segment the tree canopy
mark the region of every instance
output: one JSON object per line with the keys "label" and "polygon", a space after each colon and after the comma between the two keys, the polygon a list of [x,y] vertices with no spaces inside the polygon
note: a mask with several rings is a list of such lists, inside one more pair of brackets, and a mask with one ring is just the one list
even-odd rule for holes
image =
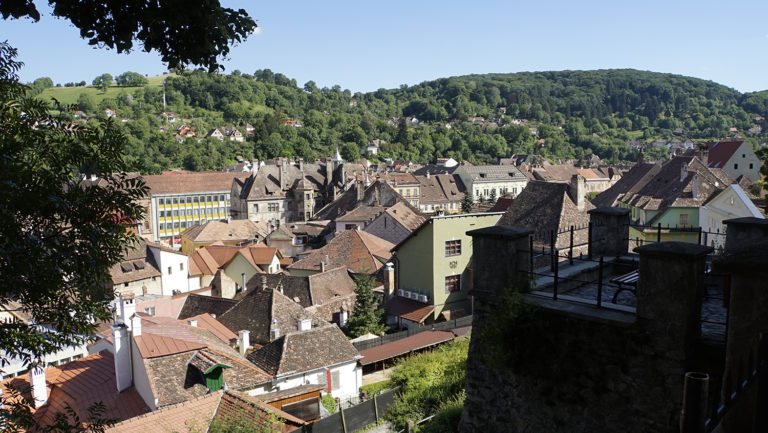
{"label": "tree canopy", "polygon": [[366,274],[361,274],[354,277],[356,284],[355,292],[356,296],[355,308],[346,325],[345,330],[350,337],[356,337],[371,333],[377,335],[387,330],[387,326],[384,321],[384,310],[379,307],[374,297],[373,290],[373,276]]}

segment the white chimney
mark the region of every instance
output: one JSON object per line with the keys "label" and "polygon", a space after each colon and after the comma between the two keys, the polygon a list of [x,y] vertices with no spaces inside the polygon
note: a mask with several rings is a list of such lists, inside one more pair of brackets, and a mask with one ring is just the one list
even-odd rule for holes
{"label": "white chimney", "polygon": [[217,315],[214,313],[209,313],[212,318],[216,319]]}
{"label": "white chimney", "polygon": [[394,295],[395,289],[395,272],[393,263],[389,262],[386,265],[386,282],[385,297],[387,300]]}
{"label": "white chimney", "polygon": [[132,334],[134,337],[142,335],[142,320],[140,316],[136,314],[135,314],[130,318],[131,328]]}
{"label": "white chimney", "polygon": [[121,294],[118,297],[118,320],[125,324],[130,331],[131,326],[130,321],[130,317],[134,315],[136,308],[133,296],[129,295],[125,296]]}
{"label": "white chimney", "polygon": [[342,310],[340,311],[339,326],[343,328],[346,324],[348,319],[348,313],[346,310]]}
{"label": "white chimney", "polygon": [[121,392],[131,386],[132,381],[131,341],[127,326],[123,324],[116,324],[112,326],[114,350],[114,357],[117,391]]}
{"label": "white chimney", "polygon": [[298,320],[298,330],[301,331],[306,331],[311,329],[311,319],[305,318]]}
{"label": "white chimney", "polygon": [[246,275],[245,273],[241,273],[242,289],[243,292],[245,293],[247,289],[246,282]]}
{"label": "white chimney", "polygon": [[193,319],[191,319],[187,321],[188,325],[193,327],[197,327],[198,323],[198,321]]}
{"label": "white chimney", "polygon": [[32,394],[36,409],[44,405],[48,402],[48,396],[45,373],[44,368],[40,366],[34,366],[29,373],[30,381],[32,385]]}
{"label": "white chimney", "polygon": [[247,330],[241,330],[238,332],[239,338],[239,350],[241,355],[245,356],[246,352],[250,346],[250,340],[249,336],[250,332]]}
{"label": "white chimney", "polygon": [[280,332],[278,328],[274,328],[270,330],[270,341],[274,340],[280,337]]}
{"label": "white chimney", "polygon": [[266,289],[267,289],[267,279],[266,275],[262,275],[261,278],[261,285],[263,290]]}

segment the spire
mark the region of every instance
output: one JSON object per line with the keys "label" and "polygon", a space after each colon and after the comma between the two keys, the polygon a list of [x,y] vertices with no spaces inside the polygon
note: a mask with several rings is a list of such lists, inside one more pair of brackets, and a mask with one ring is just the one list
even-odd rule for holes
{"label": "spire", "polygon": [[333,160],[339,162],[344,160],[341,158],[338,146],[337,144]]}

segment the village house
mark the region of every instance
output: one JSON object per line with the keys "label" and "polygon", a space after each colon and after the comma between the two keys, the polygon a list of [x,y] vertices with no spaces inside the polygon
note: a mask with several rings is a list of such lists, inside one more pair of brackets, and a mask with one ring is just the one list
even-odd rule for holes
{"label": "village house", "polygon": [[[395,294],[385,293],[385,299],[389,299],[386,308],[390,311],[397,308],[399,315],[388,314],[390,323],[397,323],[405,327],[419,326],[444,318],[448,319],[471,313],[472,309],[469,293],[471,289],[472,247],[471,239],[464,233],[473,229],[491,226],[497,223],[503,213],[487,213],[483,214],[463,214],[447,216],[433,216],[392,249],[395,277]],[[403,298],[415,301],[408,304],[413,308],[405,311],[399,308]],[[418,320],[413,320],[413,316],[409,314],[420,309]]]}
{"label": "village house", "polygon": [[391,257],[390,249],[395,245],[374,235],[361,230],[346,230],[339,233],[321,248],[312,251],[305,257],[291,264],[287,269],[290,275],[299,276],[311,275],[322,272],[326,269],[342,267],[358,274],[373,274],[384,266]]}
{"label": "village house", "polygon": [[259,349],[248,354],[248,360],[274,377],[273,389],[290,389],[297,386],[308,384],[316,385],[321,384],[325,385],[329,395],[342,400],[358,396],[362,381],[362,370],[358,363],[359,353],[336,325],[328,325],[317,327],[310,327],[306,322],[299,325],[299,330],[285,334]]}
{"label": "village house", "polygon": [[199,248],[216,243],[233,246],[245,246],[252,243],[257,243],[264,240],[269,233],[269,226],[265,223],[258,223],[248,220],[229,220],[227,221],[209,221],[205,223],[192,225],[185,231],[181,235],[181,251],[186,254],[190,255]]}
{"label": "village house", "polygon": [[706,151],[698,153],[700,158],[709,168],[721,169],[727,173],[731,178],[735,179],[743,175],[753,182],[762,179],[759,172],[762,162],[747,143],[742,140],[725,140],[705,143]]}
{"label": "village house", "polygon": [[[394,245],[400,242],[425,221],[425,217],[420,214],[415,212],[403,202],[385,209],[366,225],[362,230],[384,240],[388,241]],[[337,223],[337,230],[339,226]]]}
{"label": "village house", "polygon": [[465,195],[465,191],[464,186],[459,176],[451,174],[431,174],[428,170],[424,176],[415,176],[420,185],[420,195],[419,206],[423,215],[432,215],[442,213],[450,214],[457,213],[461,210],[461,202]]}
{"label": "village house", "polygon": [[482,199],[487,200],[492,196],[499,197],[508,193],[516,196],[522,192],[529,180],[523,175],[517,167],[509,165],[502,166],[496,165],[483,165],[479,166],[465,165],[461,165],[455,170],[454,174],[458,175],[465,187],[468,194],[472,194],[472,197],[476,200]]}
{"label": "village house", "polygon": [[362,172],[362,167],[355,164],[345,164],[337,150],[336,154],[333,158],[320,163],[306,164],[300,160],[295,162],[284,159],[277,160],[275,164],[252,164],[248,177],[235,179],[231,185],[232,207],[232,215],[234,219],[249,219],[256,222],[267,222],[276,225],[296,221],[307,221],[313,218],[318,210],[324,205],[332,201],[353,183],[347,177],[347,168],[359,168]]}
{"label": "village house", "polygon": [[759,219],[765,219],[765,209],[757,207],[754,203],[755,199],[737,183],[733,183],[702,205],[699,211],[699,221],[706,238],[702,240],[702,244],[718,248],[724,247],[725,241],[726,227],[725,220],[748,217]]}

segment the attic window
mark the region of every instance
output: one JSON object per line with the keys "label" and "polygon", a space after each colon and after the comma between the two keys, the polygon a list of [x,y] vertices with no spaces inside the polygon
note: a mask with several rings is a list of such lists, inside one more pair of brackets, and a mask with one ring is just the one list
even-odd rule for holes
{"label": "attic window", "polygon": [[145,262],[142,260],[138,261],[137,261],[133,264],[136,270],[143,270],[145,267]]}
{"label": "attic window", "polygon": [[486,173],[479,173],[480,178],[486,178],[487,174],[486,176]]}
{"label": "attic window", "polygon": [[514,172],[510,172],[507,174],[511,177],[514,177],[515,175],[515,173]]}
{"label": "attic window", "polygon": [[133,269],[132,265],[129,263],[121,263],[120,267],[123,272],[128,273],[126,272],[131,272]]}

